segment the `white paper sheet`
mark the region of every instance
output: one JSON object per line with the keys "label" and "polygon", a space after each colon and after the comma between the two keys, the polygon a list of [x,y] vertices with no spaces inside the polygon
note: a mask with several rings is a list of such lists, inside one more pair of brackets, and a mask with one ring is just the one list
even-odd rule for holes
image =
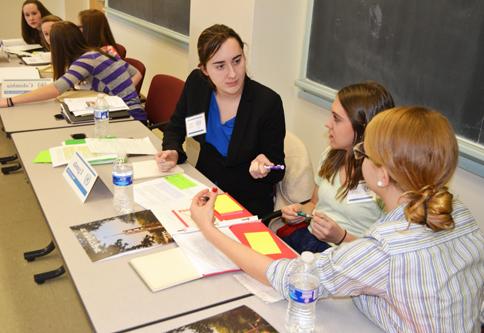
{"label": "white paper sheet", "polygon": [[[95,96],[75,98],[65,98],[63,101],[68,107],[69,110],[77,116],[81,115],[92,114],[94,105],[96,101],[97,95]],[[129,108],[123,100],[118,96],[105,95],[105,99],[109,106],[109,112],[124,110],[128,110]]]}
{"label": "white paper sheet", "polygon": [[49,148],[49,152],[51,156],[52,164],[53,167],[57,167],[62,165],[66,165],[73,157],[76,152],[81,153],[84,159],[92,164],[111,163],[116,158],[116,154],[98,154],[94,153],[90,150],[86,144],[81,144],[77,145],[68,145]]}
{"label": "white paper sheet", "polygon": [[[173,235],[174,240],[180,247],[192,263],[198,272],[204,276],[216,274],[224,272],[239,270],[239,267],[236,265],[205,238],[201,232],[197,232],[193,233],[187,233],[185,234]],[[238,241],[229,228],[221,228],[220,230],[228,236]]]}
{"label": "white paper sheet", "polygon": [[34,67],[23,66],[19,67],[0,67],[0,81],[2,81],[6,79],[22,79],[26,80],[31,79],[39,79],[40,77],[38,70]]}
{"label": "white paper sheet", "polygon": [[134,184],[134,198],[135,202],[147,209],[170,209],[176,205],[182,207],[189,207],[193,196],[202,190],[208,187],[185,174],[179,174],[187,178],[194,183],[194,186],[184,189],[180,189],[175,186],[166,180],[166,177],[156,179],[137,184]]}
{"label": "white paper sheet", "polygon": [[148,160],[142,161],[132,163],[133,168],[134,178],[136,180],[140,179],[157,177],[161,177],[174,174],[183,173],[184,171],[180,166],[176,166],[167,172],[162,172],[159,168],[155,159]]}
{"label": "white paper sheet", "polygon": [[157,151],[153,144],[148,137],[143,138],[133,139],[122,138],[104,139],[87,138],[86,142],[92,152],[101,153],[114,153],[123,152],[127,154],[136,154],[155,155]]}

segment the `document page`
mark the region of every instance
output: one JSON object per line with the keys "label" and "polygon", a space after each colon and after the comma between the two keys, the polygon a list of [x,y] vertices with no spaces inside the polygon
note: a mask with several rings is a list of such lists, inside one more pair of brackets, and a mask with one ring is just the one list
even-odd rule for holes
{"label": "document page", "polygon": [[[177,243],[189,259],[198,272],[204,276],[239,270],[240,268],[237,266],[228,258],[208,241],[201,232],[193,232],[195,233],[190,233],[174,235],[175,242]],[[238,241],[231,231],[227,228],[219,228],[223,233],[235,240]]]}
{"label": "document page", "polygon": [[133,139],[123,138],[115,138],[103,139],[87,138],[86,142],[89,148],[92,152],[101,153],[114,153],[123,152],[127,154],[148,155],[155,155],[157,151],[150,139],[147,137],[143,138],[137,138]]}
{"label": "document page", "polygon": [[134,176],[134,179],[142,179],[146,178],[161,177],[181,173],[185,172],[180,166],[176,166],[167,172],[162,172],[159,168],[155,159],[151,159],[149,160],[141,161],[132,163]]}
{"label": "document page", "polygon": [[0,67],[0,81],[2,81],[6,79],[26,79],[24,80],[33,79],[39,79],[40,77],[38,70],[34,67],[23,66],[19,67]]}
{"label": "document page", "polygon": [[134,184],[134,201],[147,209],[171,209],[175,201],[182,200],[182,203],[176,203],[188,208],[194,195],[207,187],[186,174],[182,173],[180,174],[172,175],[137,184]]}
{"label": "document page", "polygon": [[115,158],[116,158],[116,154],[100,154],[94,153],[90,150],[86,144],[81,144],[79,145],[70,145],[54,147],[50,148],[49,151],[51,158],[53,167],[65,165],[71,160],[75,152],[81,153],[84,159],[92,164],[112,163]]}

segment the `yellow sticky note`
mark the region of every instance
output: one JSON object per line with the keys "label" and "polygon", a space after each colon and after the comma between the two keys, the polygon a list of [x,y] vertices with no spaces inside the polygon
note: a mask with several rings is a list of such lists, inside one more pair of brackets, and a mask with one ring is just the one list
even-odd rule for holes
{"label": "yellow sticky note", "polygon": [[252,249],[259,253],[264,255],[277,254],[281,253],[281,251],[270,234],[266,230],[261,232],[254,232],[246,233],[245,236],[248,242]]}
{"label": "yellow sticky note", "polygon": [[219,214],[223,214],[236,212],[244,210],[232,199],[232,198],[225,194],[222,194],[217,196],[215,203],[215,209]]}

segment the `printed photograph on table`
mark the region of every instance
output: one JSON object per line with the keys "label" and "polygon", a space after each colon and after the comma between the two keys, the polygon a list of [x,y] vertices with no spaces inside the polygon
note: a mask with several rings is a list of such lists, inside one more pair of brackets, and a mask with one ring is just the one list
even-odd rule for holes
{"label": "printed photograph on table", "polygon": [[273,327],[263,318],[257,313],[248,307],[246,306],[241,306],[231,310],[190,324],[178,328],[167,332],[170,333],[189,332],[194,333],[223,333],[227,332],[236,333],[246,333],[250,332],[255,333],[268,333],[277,332],[277,330]]}
{"label": "printed photograph on table", "polygon": [[89,257],[93,261],[97,261],[149,248],[161,246],[173,242],[173,238],[171,236],[150,210],[145,210],[138,212],[104,219],[70,227]]}

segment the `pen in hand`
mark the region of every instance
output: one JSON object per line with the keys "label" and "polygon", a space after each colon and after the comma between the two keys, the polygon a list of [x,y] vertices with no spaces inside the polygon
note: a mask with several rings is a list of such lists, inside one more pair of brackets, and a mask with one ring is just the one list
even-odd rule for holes
{"label": "pen in hand", "polygon": [[264,168],[271,170],[284,170],[285,168],[285,166],[283,165],[264,165]]}
{"label": "pen in hand", "polygon": [[298,216],[299,216],[307,218],[312,218],[313,216],[309,214],[307,214],[301,211],[300,211],[295,214]]}

